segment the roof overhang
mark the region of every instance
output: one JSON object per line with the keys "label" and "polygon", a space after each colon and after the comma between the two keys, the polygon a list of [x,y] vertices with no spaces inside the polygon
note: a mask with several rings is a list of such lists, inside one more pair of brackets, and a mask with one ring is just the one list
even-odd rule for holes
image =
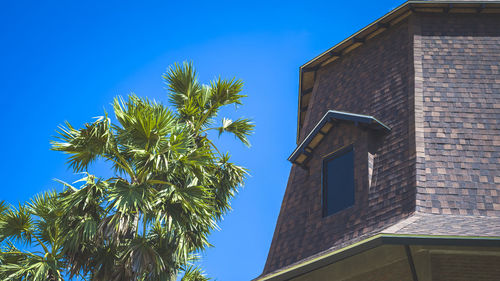
{"label": "roof overhang", "polygon": [[[326,253],[293,265],[285,269],[256,278],[255,281],[278,281],[289,280],[325,267],[357,255],[360,255],[375,248],[388,245],[397,245],[404,246],[408,251],[410,246],[435,246],[448,247],[452,246],[463,247],[483,247],[487,249],[494,248],[500,251],[500,237],[453,236],[407,235],[383,234],[379,234],[338,250]],[[409,253],[409,259],[411,259],[411,253]]]}
{"label": "roof overhang", "polygon": [[303,166],[312,154],[312,152],[318,145],[326,135],[333,127],[336,122],[350,122],[357,126],[362,126],[373,130],[387,132],[391,130],[388,126],[371,116],[338,111],[333,110],[329,110],[322,118],[302,142],[293,152],[288,159],[290,162]]}
{"label": "roof overhang", "polygon": [[322,67],[335,61],[390,28],[403,20],[413,13],[448,13],[463,14],[480,13],[485,14],[500,13],[500,1],[407,1],[359,31],[317,56],[300,67],[299,80],[299,94],[298,111],[297,134],[297,143],[299,142],[300,132],[302,126],[312,93],[314,82],[316,78],[316,71]]}

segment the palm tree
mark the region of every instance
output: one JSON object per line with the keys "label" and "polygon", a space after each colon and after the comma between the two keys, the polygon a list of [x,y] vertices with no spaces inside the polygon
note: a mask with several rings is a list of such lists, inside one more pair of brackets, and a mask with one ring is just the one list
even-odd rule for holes
{"label": "palm tree", "polygon": [[[243,82],[235,79],[227,80],[219,78],[207,85],[199,84],[192,63],[173,64],[164,76],[173,110],[157,102],[131,94],[128,99],[114,98],[113,109],[117,122],[113,123],[107,114],[78,129],[67,123],[60,128],[58,140],[52,142],[53,149],[68,154],[68,163],[74,172],[84,173],[78,187],[65,183],[66,188],[59,198],[60,217],[56,220],[64,237],[58,250],[66,261],[70,277],[81,276],[91,280],[174,280],[184,271],[184,280],[208,280],[199,268],[192,267],[198,252],[210,246],[207,237],[230,207],[230,200],[244,180],[246,173],[245,169],[232,163],[228,154],[221,154],[207,134],[212,129],[220,134],[229,132],[245,144],[249,145],[247,137],[255,128],[249,119],[241,118],[234,121],[223,117],[219,126],[214,125],[220,109],[227,105],[241,105]],[[102,158],[109,162],[114,172],[114,176],[106,179],[96,177],[89,172],[92,162]]]}

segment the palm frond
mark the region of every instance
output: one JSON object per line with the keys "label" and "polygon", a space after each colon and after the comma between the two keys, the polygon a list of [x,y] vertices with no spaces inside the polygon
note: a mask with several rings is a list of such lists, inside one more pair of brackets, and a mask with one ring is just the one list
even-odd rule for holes
{"label": "palm frond", "polygon": [[161,104],[151,101],[146,98],[140,98],[132,94],[126,102],[120,97],[115,99],[113,105],[116,117],[122,126],[114,128],[119,132],[118,137],[121,144],[130,145],[134,147],[146,149],[146,150],[153,149],[162,138],[170,133],[175,127],[175,118],[173,113]]}
{"label": "palm frond", "polygon": [[1,215],[1,214],[9,208],[7,204],[4,200],[1,200],[0,203],[0,217]]}
{"label": "palm frond", "polygon": [[24,259],[17,263],[9,263],[0,265],[0,276],[5,276],[4,280],[12,280],[12,281],[25,280],[42,281],[51,280],[58,281],[63,279],[60,273],[62,269],[62,265],[56,261],[50,256],[43,257],[35,255],[27,255]]}
{"label": "palm frond", "polygon": [[238,79],[234,78],[230,80],[219,77],[218,79],[211,82],[211,90],[213,99],[217,105],[222,106],[231,104],[240,105],[242,104],[241,99],[247,96],[239,93],[243,90],[243,81]]}
{"label": "palm frond", "polygon": [[75,210],[79,210],[81,212],[98,212],[102,210],[101,204],[103,203],[103,199],[105,195],[109,188],[109,182],[96,177],[93,175],[86,173],[83,174],[86,175],[76,182],[84,182],[80,189],[72,188],[67,190],[63,195],[60,203],[64,209],[70,212]]}
{"label": "palm frond", "polygon": [[96,122],[84,124],[83,129],[76,129],[67,121],[64,126],[60,126],[59,129],[57,139],[60,141],[52,141],[52,150],[61,151],[69,155],[68,163],[75,172],[79,172],[87,170],[88,166],[98,158],[107,152],[112,142],[113,135],[110,126],[110,119],[106,116],[98,117]]}
{"label": "palm frond", "polygon": [[246,169],[230,162],[230,156],[226,154],[220,158],[211,174],[210,182],[212,183],[211,188],[214,195],[214,208],[215,210],[214,215],[218,221],[223,215],[231,209],[230,200],[236,195],[238,186],[242,185],[248,173]]}
{"label": "palm frond", "polygon": [[59,226],[57,222],[61,215],[59,196],[56,191],[52,190],[53,191],[47,191],[34,196],[31,200],[27,202],[27,205],[31,214],[35,216],[35,223],[36,235],[44,244],[49,244],[53,247],[57,247],[56,245],[61,235]]}
{"label": "palm frond", "polygon": [[152,211],[152,206],[150,202],[152,202],[155,191],[150,185],[146,184],[132,184],[122,179],[118,179],[111,185],[108,194],[108,199],[110,203],[110,207],[115,208],[118,212],[126,214],[130,214],[140,212],[142,213]]}
{"label": "palm frond", "polygon": [[250,143],[247,137],[252,134],[253,130],[254,130],[255,126],[250,119],[245,118],[241,118],[234,121],[230,120],[232,119],[223,118],[222,122],[222,126],[216,128],[219,133],[219,137],[222,133],[226,132],[234,134],[236,138],[243,142],[246,146],[250,146]]}
{"label": "palm frond", "polygon": [[44,219],[54,219],[57,217],[55,213],[58,206],[58,193],[54,190],[49,190],[51,191],[46,191],[36,195],[30,200],[27,203],[32,213],[33,214]]}
{"label": "palm frond", "polygon": [[7,238],[17,241],[21,243],[30,244],[32,243],[32,236],[34,224],[34,221],[29,208],[23,205],[19,204],[19,206],[17,209],[12,206],[0,216],[0,242]]}
{"label": "palm frond", "polygon": [[185,62],[181,64],[176,63],[167,70],[163,77],[170,93],[169,96],[169,102],[174,105],[178,109],[184,107],[185,103],[191,99],[189,98],[196,97],[201,94],[202,90],[202,86],[198,83],[197,79],[197,75],[192,62]]}
{"label": "palm frond", "polygon": [[130,246],[124,256],[127,257],[125,263],[127,267],[131,268],[134,273],[135,277],[141,276],[149,272],[154,272],[159,273],[165,270],[165,265],[161,256],[155,249],[149,240],[145,237],[136,237],[130,241]]}
{"label": "palm frond", "polygon": [[204,272],[200,267],[190,266],[184,272],[184,274],[182,278],[181,277],[181,281],[208,281],[212,279],[210,278],[208,278]]}

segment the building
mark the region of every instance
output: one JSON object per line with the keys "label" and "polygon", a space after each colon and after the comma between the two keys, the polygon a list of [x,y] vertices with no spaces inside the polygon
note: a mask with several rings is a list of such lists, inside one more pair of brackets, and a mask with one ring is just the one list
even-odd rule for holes
{"label": "building", "polygon": [[272,242],[263,273],[255,280],[347,280],[500,280],[500,1],[409,1],[307,63],[300,68],[297,145],[289,159],[293,163]]}

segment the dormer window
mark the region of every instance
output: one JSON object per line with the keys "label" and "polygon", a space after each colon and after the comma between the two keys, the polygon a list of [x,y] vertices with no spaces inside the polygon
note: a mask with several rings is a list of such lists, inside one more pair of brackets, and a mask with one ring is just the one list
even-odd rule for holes
{"label": "dormer window", "polygon": [[351,145],[326,157],[323,161],[322,181],[323,195],[323,216],[328,216],[343,210],[354,205],[355,201],[354,176],[354,153],[353,146]]}
{"label": "dormer window", "polygon": [[[370,188],[372,181],[372,174],[374,157],[373,150],[379,137],[390,132],[390,128],[372,116],[329,110],[294,151],[288,160],[301,167],[313,175],[321,174],[321,185],[317,186],[321,198],[314,199],[321,202],[322,206],[321,215],[325,217],[335,214],[347,209],[363,204],[364,191]],[[345,139],[335,141],[329,140],[334,152],[319,148],[323,140],[346,133]],[[356,134],[351,139],[350,134]],[[342,146],[349,142],[349,146]],[[354,175],[356,169],[356,179]],[[345,132],[338,130],[346,130]]]}

